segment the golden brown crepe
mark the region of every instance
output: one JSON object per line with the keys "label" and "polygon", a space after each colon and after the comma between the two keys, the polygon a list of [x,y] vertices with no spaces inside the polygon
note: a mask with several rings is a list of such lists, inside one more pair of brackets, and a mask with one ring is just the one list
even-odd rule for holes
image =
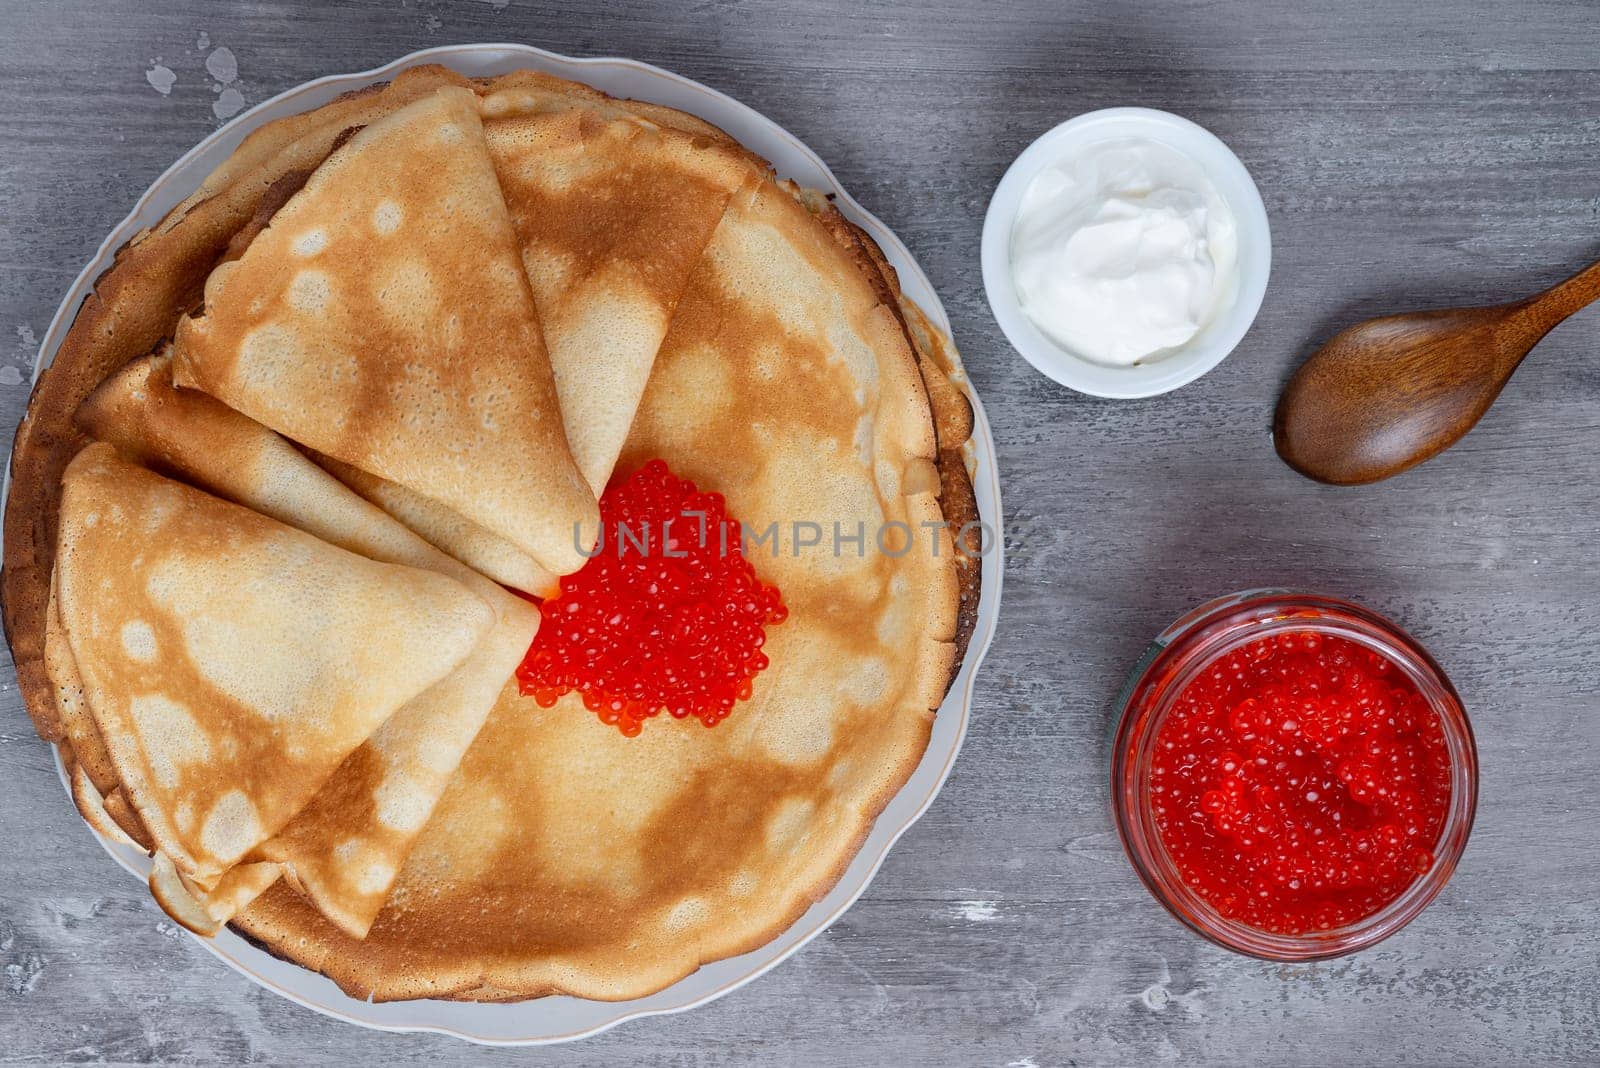
{"label": "golden brown crepe", "polygon": [[283,438],[202,392],[175,389],[167,356],[138,360],[101,386],[79,409],[78,420],[92,435],[115,444],[122,452],[216,494],[374,560],[428,569],[456,578],[496,610],[497,623],[452,674],[408,701],[344,762],[304,809],[253,854],[285,864],[290,881],[345,932],[361,938],[387,895],[395,873],[537,629],[538,611],[430,546],[331,478]]}
{"label": "golden brown crepe", "polygon": [[176,381],[205,391],[296,441],[439,501],[515,544],[557,575],[578,570],[598,524],[597,503],[571,458],[535,310],[471,91],[451,86],[364,127],[320,166],[236,260],[217,267],[206,284],[205,314],[179,321],[176,340]]}
{"label": "golden brown crepe", "polygon": [[157,845],[183,874],[206,887],[298,812],[350,752],[402,705],[463,661],[493,622],[488,605],[458,582],[433,572],[379,564],[122,460],[109,445],[91,445],[64,475],[58,554],[59,614],[91,710],[121,783]]}
{"label": "golden brown crepe", "polygon": [[651,122],[622,109],[572,96],[565,83],[521,80],[497,86],[484,97],[485,136],[516,230],[542,323],[569,440],[579,468],[599,495],[607,484],[677,302],[732,194],[761,180],[766,170],[741,149]]}
{"label": "golden brown crepe", "polygon": [[[974,513],[961,455],[963,433],[954,353],[901,316],[899,291],[881,255],[821,200],[766,181],[731,198],[676,302],[619,464],[625,469],[658,455],[727,501],[758,533],[778,522],[773,538],[750,549],[758,573],[781,586],[792,617],[768,633],[772,666],[755,681],[755,696],[715,730],[661,719],[628,740],[569,698],[544,711],[508,684],[407,853],[371,930],[360,940],[359,910],[334,923],[293,879],[279,879],[230,921],[270,951],[326,973],[354,995],[500,1000],[561,992],[605,998],[644,996],[705,962],[762,945],[830,887],[854,855],[877,813],[916,766],[961,647],[959,603],[976,603],[976,570],[952,558],[949,536],[920,524]],[[106,318],[86,316],[71,331],[19,441],[19,469],[36,470],[72,443],[66,398],[142,348],[98,344]],[[56,512],[48,489],[14,494],[8,510],[6,620],[22,672],[41,671],[49,555],[14,549],[10,529],[48,529]],[[568,98],[583,129],[634,132],[634,120],[739,153],[731,137],[693,117],[522,71],[479,87],[487,98],[517,87]],[[246,142],[252,154],[218,170],[215,190],[180,209],[200,218],[209,200],[257,184],[272,185],[213,256],[250,256],[276,229],[300,177],[278,165],[284,153]],[[187,915],[202,928],[222,921],[274,874],[266,844],[208,885],[177,877]],[[102,795],[64,741],[62,750],[87,815],[148,841],[121,781]],[[374,824],[372,739],[349,756],[299,817],[307,818],[340,782],[369,783],[331,808]],[[832,550],[832,522],[850,536],[859,520],[873,540],[875,523],[904,523],[917,543],[905,554]],[[278,492],[244,503],[272,513],[319,484],[299,477],[269,482]],[[159,261],[131,260],[101,287],[128,294]],[[825,527],[821,546],[797,546],[792,521]],[[370,869],[337,857],[328,886]],[[188,224],[168,221],[146,241],[177,242]],[[141,313],[171,323],[182,306],[158,300]],[[489,529],[455,501],[424,492],[423,498]],[[48,735],[61,714],[32,708]],[[448,85],[455,76],[414,71],[406,76]],[[591,144],[566,146],[579,163]]]}
{"label": "golden brown crepe", "polygon": [[[274,888],[235,918],[244,932],[328,975],[358,997],[523,997],[556,990],[591,998],[624,999],[656,990],[707,961],[754,948],[777,934],[834,883],[882,807],[919,760],[954,663],[957,598],[949,535],[920,525],[939,522],[935,441],[919,367],[895,310],[844,246],[784,188],[769,182],[752,198],[730,207],[680,301],[622,457],[624,468],[663,456],[677,473],[724,494],[730,511],[759,533],[776,522],[777,539],[749,552],[759,574],[781,587],[791,618],[767,632],[771,667],[755,680],[754,696],[715,729],[653,720],[632,740],[598,723],[573,695],[546,710],[508,689],[436,810],[365,941],[346,940],[292,894]],[[833,525],[874,538],[889,523],[905,524],[916,540],[904,554],[832,549]],[[794,521],[815,522],[828,533],[823,544],[795,552]]]}

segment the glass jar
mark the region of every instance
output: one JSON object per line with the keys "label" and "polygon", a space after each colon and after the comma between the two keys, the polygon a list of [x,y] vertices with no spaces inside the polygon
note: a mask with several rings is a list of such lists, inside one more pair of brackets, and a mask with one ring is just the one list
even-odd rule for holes
{"label": "glass jar", "polygon": [[[1474,817],[1477,787],[1477,756],[1471,729],[1458,696],[1441,669],[1414,639],[1390,621],[1354,604],[1325,596],[1281,590],[1252,590],[1213,600],[1184,615],[1156,637],[1134,669],[1119,699],[1120,714],[1112,749],[1111,787],[1114,819],[1127,856],[1149,890],[1176,918],[1210,941],[1237,952],[1269,960],[1293,962],[1332,958],[1372,946],[1405,926],[1431,902],[1451,876],[1466,845]],[[1271,933],[1223,916],[1181,878],[1157,831],[1149,802],[1154,741],[1173,703],[1189,684],[1218,659],[1258,639],[1305,630],[1342,638],[1374,650],[1407,676],[1438,717],[1449,757],[1451,795],[1431,867],[1379,911],[1342,927],[1292,935]]]}

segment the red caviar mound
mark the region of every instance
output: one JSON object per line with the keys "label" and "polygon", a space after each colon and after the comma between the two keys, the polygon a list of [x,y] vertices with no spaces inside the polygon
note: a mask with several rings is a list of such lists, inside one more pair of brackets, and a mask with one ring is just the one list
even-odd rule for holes
{"label": "red caviar mound", "polygon": [[1296,935],[1346,926],[1378,912],[1430,869],[1452,795],[1449,756],[1440,720],[1411,680],[1380,654],[1345,639],[1305,631],[1255,641],[1213,662],[1182,691],[1156,737],[1150,789],[1156,828],[1181,877],[1223,916],[1272,933]]}
{"label": "red caviar mound", "polygon": [[561,579],[559,595],[542,603],[542,624],[517,674],[520,690],[548,708],[567,692],[580,692],[586,707],[630,738],[639,734],[644,720],[665,712],[680,720],[693,715],[709,728],[728,716],[737,702],[751,697],[754,677],[769,665],[763,652],[767,628],[788,618],[777,587],[761,584],[743,553],[740,522],[727,514],[721,494],[700,492],[691,481],[676,478],[659,458],[608,488],[600,500],[601,541],[582,569]]}

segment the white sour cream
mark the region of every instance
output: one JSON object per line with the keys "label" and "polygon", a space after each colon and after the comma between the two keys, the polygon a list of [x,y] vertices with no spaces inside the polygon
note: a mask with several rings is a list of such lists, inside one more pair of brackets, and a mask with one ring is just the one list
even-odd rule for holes
{"label": "white sour cream", "polygon": [[1012,278],[1024,313],[1055,343],[1086,360],[1120,367],[1149,361],[1186,344],[1232,300],[1238,279],[1237,239],[1234,215],[1204,171],[1184,154],[1164,144],[1144,139],[1119,139],[1095,143],[1037,175],[1024,194],[1012,235]]}

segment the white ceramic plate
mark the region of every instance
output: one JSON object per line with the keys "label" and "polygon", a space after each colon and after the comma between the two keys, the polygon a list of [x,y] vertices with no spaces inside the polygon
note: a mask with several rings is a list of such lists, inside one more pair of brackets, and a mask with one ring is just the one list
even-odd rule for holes
{"label": "white ceramic plate", "polygon": [[[916,771],[881,814],[867,840],[835,888],[780,936],[754,952],[712,963],[652,996],[625,1002],[601,1002],[561,996],[507,1004],[476,1004],[426,1000],[376,1004],[350,998],[324,977],[274,957],[227,930],[199,942],[225,962],[268,989],[330,1016],[379,1030],[436,1032],[486,1044],[542,1044],[582,1038],[633,1018],[680,1011],[706,1003],[765,973],[827,928],[862,894],[892,845],[929,806],[950,771],[967,726],[975,672],[991,640],[999,606],[1002,572],[1000,497],[992,436],[977,397],[972,397],[976,417],[971,456],[978,507],[993,546],[982,562],[982,591],[977,628],[960,671],[935,720],[931,742]],[[492,76],[529,66],[589,84],[612,94],[673,106],[713,122],[774,163],[779,175],[836,194],[839,209],[874,237],[898,271],[904,290],[947,332],[949,321],[925,274],[895,235],[845,193],[824,163],[796,137],[743,104],[695,82],[647,64],[619,58],[570,58],[527,46],[483,44],[437,48],[414,53],[375,70],[321,78],[276,96],[235,118],[184,155],[155,182],[103,244],[66,295],[44,338],[34,377],[50,362],[91,284],[110,263],[116,250],[139,230],[156,222],[191,192],[251,131],[273,119],[314,108],[345,92],[390,79],[405,68],[427,63],[440,63],[471,77]],[[110,855],[143,881],[150,862],[140,851],[100,839]],[[9,464],[4,489],[9,494]]]}

